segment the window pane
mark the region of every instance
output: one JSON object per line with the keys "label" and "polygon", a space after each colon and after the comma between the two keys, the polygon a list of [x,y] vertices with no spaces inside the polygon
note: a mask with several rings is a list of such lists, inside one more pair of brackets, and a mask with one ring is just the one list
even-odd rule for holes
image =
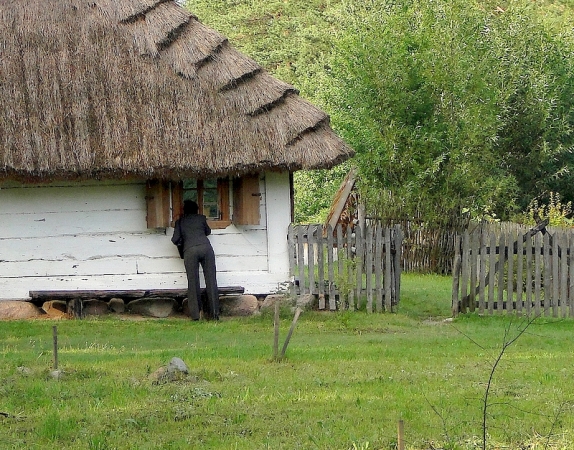
{"label": "window pane", "polygon": [[208,218],[215,219],[219,219],[218,200],[217,180],[204,180],[203,203],[203,209],[204,213]]}
{"label": "window pane", "polygon": [[219,220],[221,216],[218,206],[219,202],[218,183],[217,179],[200,180],[188,179],[183,181],[183,201],[192,200],[198,203],[200,213],[204,215],[209,219]]}

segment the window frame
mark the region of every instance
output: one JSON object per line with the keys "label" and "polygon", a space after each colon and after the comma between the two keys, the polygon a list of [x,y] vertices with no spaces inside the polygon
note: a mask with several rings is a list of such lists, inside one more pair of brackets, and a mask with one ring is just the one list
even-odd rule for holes
{"label": "window frame", "polygon": [[[232,223],[230,215],[229,188],[230,184],[228,178],[217,178],[217,196],[218,210],[220,214],[220,219],[208,218],[207,223],[213,229],[222,229],[227,227]],[[184,188],[184,181],[178,181],[172,185],[172,226],[174,226],[176,220],[183,214]],[[198,203],[200,214],[203,210],[203,191],[204,193],[203,179],[196,179],[197,183],[197,191]]]}
{"label": "window frame", "polygon": [[[218,209],[221,215],[220,219],[208,219],[209,226],[213,229],[224,229],[232,224],[239,225],[259,225],[261,221],[260,212],[260,204],[262,196],[260,185],[260,174],[248,174],[241,177],[233,178],[217,178]],[[175,223],[183,214],[184,184],[183,180],[173,181],[153,179],[146,182],[147,228],[161,228],[174,227]],[[231,189],[233,189],[233,217],[231,213]],[[199,203],[200,213],[203,209],[203,205]],[[202,199],[202,195],[198,191],[198,198]]]}

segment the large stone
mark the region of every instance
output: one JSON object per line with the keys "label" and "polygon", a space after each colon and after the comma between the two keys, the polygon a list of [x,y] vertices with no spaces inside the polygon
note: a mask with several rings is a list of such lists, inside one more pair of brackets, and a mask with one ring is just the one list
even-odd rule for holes
{"label": "large stone", "polygon": [[51,300],[43,303],[42,308],[49,317],[56,318],[62,318],[67,317],[67,305],[65,301],[61,300]]}
{"label": "large stone", "polygon": [[187,375],[189,374],[189,370],[186,364],[179,357],[174,357],[167,366],[163,366],[157,369],[157,370],[150,374],[149,378],[152,383],[156,384],[160,384],[183,380],[186,379]]}
{"label": "large stone", "polygon": [[313,294],[302,294],[304,295],[299,295],[296,302],[296,306],[301,308],[305,310],[318,309],[318,297]]}
{"label": "large stone", "polygon": [[282,306],[291,306],[294,300],[290,296],[283,294],[271,294],[266,296],[262,303],[260,307],[261,310],[265,310],[271,308],[273,308],[276,303],[278,303]]}
{"label": "large stone", "polygon": [[249,316],[255,314],[259,308],[258,298],[253,295],[245,295],[224,297],[220,301],[220,305],[221,315],[226,316]]}
{"label": "large stone", "polygon": [[123,299],[119,298],[112,298],[109,302],[108,307],[110,311],[121,314],[125,312],[125,303]]}
{"label": "large stone", "polygon": [[129,312],[135,314],[139,314],[145,316],[157,318],[164,318],[176,313],[177,303],[173,298],[143,298],[129,302],[126,307]]}
{"label": "large stone", "polygon": [[167,367],[168,372],[182,372],[186,374],[189,373],[189,369],[185,363],[182,359],[177,357],[173,357]]}
{"label": "large stone", "polygon": [[38,307],[31,303],[23,301],[0,301],[0,319],[9,319],[14,320],[35,318],[44,315],[44,312]]}
{"label": "large stone", "polygon": [[89,315],[96,316],[104,315],[109,313],[108,305],[105,301],[93,299],[83,301],[83,314],[87,316]]}

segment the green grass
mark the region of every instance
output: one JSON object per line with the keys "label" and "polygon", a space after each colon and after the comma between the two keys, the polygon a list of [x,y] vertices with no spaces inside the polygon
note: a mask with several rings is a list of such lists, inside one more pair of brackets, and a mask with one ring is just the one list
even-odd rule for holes
{"label": "green grass", "polygon": [[[515,334],[521,318],[467,316],[444,322],[450,313],[450,277],[403,275],[401,306],[397,314],[303,312],[282,362],[272,362],[273,320],[270,312],[254,318],[227,318],[218,323],[189,321],[181,319],[121,320],[117,317],[76,321],[22,321],[0,322],[0,447],[4,449],[170,449],[193,448],[234,449],[394,449],[398,419],[404,420],[407,449],[478,448],[482,431],[481,401],[494,357],[500,352],[505,328]],[[538,319],[505,354],[495,374],[489,416],[489,444],[515,448],[574,448],[574,402],[572,335],[574,320]],[[189,365],[191,375],[173,383],[154,384],[149,375],[176,355]],[[58,326],[59,364],[66,374],[62,380],[52,379],[52,326]],[[285,339],[293,314],[283,310],[280,345]],[[31,369],[27,375],[19,367]]]}

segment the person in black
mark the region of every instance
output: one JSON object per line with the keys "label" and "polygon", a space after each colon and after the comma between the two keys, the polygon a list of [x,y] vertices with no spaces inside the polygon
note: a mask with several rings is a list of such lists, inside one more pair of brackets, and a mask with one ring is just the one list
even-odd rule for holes
{"label": "person in black", "polygon": [[214,251],[207,237],[212,233],[204,215],[198,214],[198,206],[196,202],[187,199],[184,203],[184,215],[176,222],[172,241],[175,245],[182,236],[183,240],[184,263],[188,281],[188,305],[192,320],[199,320],[200,300],[199,264],[201,264],[205,280],[207,297],[212,318],[218,321],[219,317],[219,303],[218,288],[216,278],[216,268]]}

